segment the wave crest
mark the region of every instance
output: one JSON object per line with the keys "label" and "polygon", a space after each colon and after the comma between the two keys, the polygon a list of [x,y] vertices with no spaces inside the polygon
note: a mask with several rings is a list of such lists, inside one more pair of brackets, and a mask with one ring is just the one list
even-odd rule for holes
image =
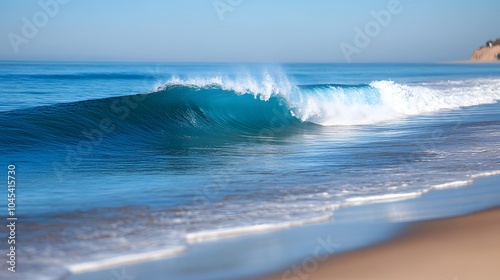
{"label": "wave crest", "polygon": [[500,80],[496,79],[468,81],[464,83],[458,83],[450,81],[433,84],[411,85],[400,84],[392,81],[374,81],[368,84],[350,85],[327,84],[321,85],[295,85],[284,76],[274,78],[266,73],[260,80],[250,76],[239,79],[233,79],[219,76],[207,78],[182,79],[178,77],[173,78],[163,85],[157,87],[155,91],[163,91],[173,87],[184,87],[195,88],[200,91],[211,89],[218,89],[238,95],[253,95],[256,100],[268,101],[274,97],[282,101],[291,114],[303,122],[309,122],[324,126],[341,125],[365,125],[394,120],[410,116],[475,105],[493,103],[500,99]]}

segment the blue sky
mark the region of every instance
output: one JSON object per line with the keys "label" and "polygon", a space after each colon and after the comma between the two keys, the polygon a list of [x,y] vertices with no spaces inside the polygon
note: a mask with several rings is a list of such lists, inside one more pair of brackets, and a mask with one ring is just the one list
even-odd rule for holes
{"label": "blue sky", "polygon": [[[148,0],[141,1],[133,0],[26,0],[22,1],[0,1],[0,60],[132,61],[180,62],[429,62],[468,59],[474,49],[484,44],[486,40],[500,37],[498,14],[500,10],[500,0],[459,1],[443,0],[439,1],[423,0],[342,0],[338,1],[326,0]],[[381,15],[378,22],[373,13]]]}

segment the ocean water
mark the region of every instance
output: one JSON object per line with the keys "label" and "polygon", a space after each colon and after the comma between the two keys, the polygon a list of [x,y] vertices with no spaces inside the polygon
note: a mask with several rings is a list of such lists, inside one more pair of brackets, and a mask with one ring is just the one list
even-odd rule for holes
{"label": "ocean water", "polygon": [[[244,64],[64,63],[0,62],[0,161],[6,174],[9,163],[16,166],[16,198],[20,245],[17,252],[24,269],[42,277],[56,277],[63,271],[81,272],[136,259],[181,254],[186,247],[217,238],[303,225],[328,220],[337,208],[366,203],[412,198],[433,190],[467,185],[477,177],[500,174],[500,67],[496,65],[422,64],[292,64],[276,65]],[[5,198],[0,205],[7,210]]]}

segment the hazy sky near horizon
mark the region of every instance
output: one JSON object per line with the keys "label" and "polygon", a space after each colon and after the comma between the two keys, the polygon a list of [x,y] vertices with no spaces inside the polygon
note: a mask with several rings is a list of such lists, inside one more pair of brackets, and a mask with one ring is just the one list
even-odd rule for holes
{"label": "hazy sky near horizon", "polygon": [[339,0],[159,0],[134,1],[130,0],[26,0],[22,1],[0,1],[0,60],[93,61],[209,62],[430,62],[469,59],[474,49],[482,45],[489,39],[500,37],[498,18],[500,10],[500,0],[459,1],[405,0]]}

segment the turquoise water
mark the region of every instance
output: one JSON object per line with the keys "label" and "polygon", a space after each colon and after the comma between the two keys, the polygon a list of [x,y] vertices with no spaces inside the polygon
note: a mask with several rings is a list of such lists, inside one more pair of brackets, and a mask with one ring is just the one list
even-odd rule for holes
{"label": "turquoise water", "polygon": [[435,189],[465,184],[476,176],[498,173],[500,154],[500,67],[493,65],[384,64],[289,64],[285,65],[89,63],[52,63],[0,62],[0,149],[2,166],[15,163],[17,172],[17,212],[23,221],[23,246],[18,249],[23,263],[34,270],[40,263],[73,268],[83,263],[126,255],[182,248],[211,239],[264,229],[290,227],[329,219],[337,208],[368,202],[415,197]]}

